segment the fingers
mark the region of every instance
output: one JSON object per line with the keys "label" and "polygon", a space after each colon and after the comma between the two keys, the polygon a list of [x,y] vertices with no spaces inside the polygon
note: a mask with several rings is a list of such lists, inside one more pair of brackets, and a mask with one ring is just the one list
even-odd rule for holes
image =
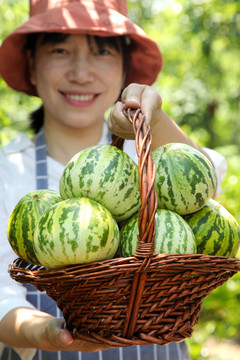
{"label": "fingers", "polygon": [[142,111],[143,115],[145,115],[147,123],[151,124],[151,122],[155,122],[162,105],[162,100],[160,95],[152,87],[145,85],[136,84],[132,83],[122,92],[122,101],[126,107],[130,107],[136,109],[140,107]]}
{"label": "fingers", "polygon": [[146,121],[149,125],[153,125],[158,119],[162,104],[162,100],[160,96],[156,91],[149,87],[145,88],[142,94],[141,105],[142,112],[145,116],[146,117]]}
{"label": "fingers", "polygon": [[152,127],[159,122],[162,102],[161,96],[152,87],[145,85],[137,84],[133,83],[126,88],[124,90],[121,97],[121,102],[117,102],[115,106],[110,113],[108,120],[108,127],[111,132],[120,137],[127,139],[134,139],[135,137],[132,125],[126,117],[123,112],[124,107],[129,107],[135,109],[141,108],[142,114],[145,115],[146,122]]}
{"label": "fingers", "polygon": [[144,90],[145,85],[143,85],[132,83],[127,88],[126,87],[122,93],[121,99],[123,103],[124,103],[126,107],[131,107],[129,108],[137,109],[141,107],[141,103],[142,93]]}
{"label": "fingers", "polygon": [[123,138],[128,139],[134,139],[134,134],[132,125],[128,120],[124,114],[123,112],[124,108],[125,107],[123,103],[119,102],[117,102],[115,106],[111,111],[108,118],[108,127],[111,132],[116,135]]}

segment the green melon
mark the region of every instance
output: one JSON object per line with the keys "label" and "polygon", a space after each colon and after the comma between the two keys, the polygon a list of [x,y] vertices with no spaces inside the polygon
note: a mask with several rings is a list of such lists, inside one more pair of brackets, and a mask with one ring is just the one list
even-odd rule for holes
{"label": "green melon", "polygon": [[28,262],[34,264],[39,264],[39,262],[34,251],[33,246],[33,235],[38,221],[42,214],[53,205],[63,200],[62,199],[57,191],[51,190],[36,190],[29,193],[22,198],[20,200],[15,207],[9,217],[7,227],[7,234],[8,240],[12,248],[17,255]]}
{"label": "green melon", "polygon": [[197,245],[197,253],[230,257],[235,257],[237,253],[240,243],[240,228],[235,218],[218,202],[212,199],[211,198],[202,209],[192,214],[184,216],[185,221],[187,222],[192,229],[196,239]]}
{"label": "green melon", "polygon": [[217,181],[215,171],[212,164],[201,152],[188,145],[179,143],[169,143],[154,150],[152,154],[156,167],[156,174],[155,185],[158,197],[158,207],[167,209],[178,213],[182,215],[192,213],[202,208],[213,195],[215,193]]}
{"label": "green melon", "polygon": [[[196,254],[196,243],[194,235],[190,227],[180,215],[169,210],[162,209],[158,209],[155,216],[156,222],[155,248],[154,253],[187,253]],[[138,244],[138,240],[137,236],[139,232],[138,225],[138,219],[139,215],[135,214],[132,218],[127,221],[122,227],[120,231],[120,244],[119,248],[121,256],[126,257],[133,255],[135,252]]]}
{"label": "green melon", "polygon": [[127,219],[140,209],[141,203],[139,191],[139,187],[138,166],[128,155],[114,146],[108,145],[98,145],[86,148],[75,155],[66,166],[60,180],[60,195],[65,199],[76,197],[87,197],[93,199],[107,208],[118,222]]}
{"label": "green melon", "polygon": [[82,197],[83,198],[75,198],[64,200],[52,207],[42,215],[39,221],[34,234],[34,249],[37,257],[42,265],[49,269],[63,267],[68,265],[88,263],[96,261],[106,260],[115,256],[119,243],[119,229],[116,221],[105,207],[98,203],[90,199]]}

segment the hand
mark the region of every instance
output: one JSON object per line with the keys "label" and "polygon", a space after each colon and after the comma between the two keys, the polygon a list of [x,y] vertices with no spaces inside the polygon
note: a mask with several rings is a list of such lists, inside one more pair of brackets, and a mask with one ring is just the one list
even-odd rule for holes
{"label": "hand", "polygon": [[82,340],[73,339],[71,334],[65,327],[65,323],[64,319],[54,318],[51,319],[47,317],[40,326],[34,327],[34,331],[29,334],[28,335],[33,346],[33,347],[48,351],[67,351],[67,350],[87,352],[94,352],[108,349],[110,346],[95,343]]}
{"label": "hand", "polygon": [[[4,317],[0,323],[0,341],[12,347],[29,348],[34,348],[49,351],[65,351],[70,350],[88,352],[94,352],[111,348],[110,346],[103,344],[99,344],[81,340],[73,339],[72,335],[65,327],[65,323],[64,319],[58,319],[48,314],[35,309],[25,308],[16,308],[12,310]],[[8,337],[10,333],[12,337]]]}
{"label": "hand", "polygon": [[150,86],[137,84],[133,83],[126,87],[122,93],[121,102],[118,102],[112,110],[108,119],[108,129],[114,134],[125,139],[135,139],[135,136],[132,125],[123,113],[124,107],[130,107],[134,109],[141,108],[142,114],[145,115],[146,121],[151,126],[152,143],[151,147],[152,151],[165,144],[175,142],[184,143],[193,147],[202,152],[205,156],[209,157],[200,146],[187,136],[175,122],[162,108],[162,100],[160,95],[152,88]]}
{"label": "hand", "polygon": [[129,107],[135,109],[141,108],[142,114],[146,116],[146,121],[151,127],[152,130],[161,118],[161,110],[162,100],[160,95],[152,88],[150,86],[137,84],[133,83],[126,87],[123,92],[121,97],[121,101],[117,102],[115,106],[112,110],[109,116],[108,121],[108,127],[111,132],[120,137],[127,139],[135,139],[134,131],[131,124],[126,117],[123,112],[125,107]]}

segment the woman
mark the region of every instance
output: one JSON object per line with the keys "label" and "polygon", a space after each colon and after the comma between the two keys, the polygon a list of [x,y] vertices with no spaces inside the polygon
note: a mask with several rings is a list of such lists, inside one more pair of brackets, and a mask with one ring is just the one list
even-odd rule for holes
{"label": "woman", "polygon": [[[58,190],[59,179],[66,164],[74,154],[88,146],[112,142],[110,131],[127,139],[134,139],[134,134],[131,126],[122,111],[125,106],[136,108],[140,107],[150,125],[153,138],[152,149],[169,142],[183,142],[195,147],[210,157],[214,154],[216,159],[221,161],[222,157],[214,152],[209,155],[183,133],[162,109],[160,95],[149,86],[154,82],[162,66],[162,56],[156,44],[139,28],[127,18],[126,1],[102,0],[58,1],[31,0],[30,19],[6,38],[0,47],[0,73],[9,86],[16,90],[41,98],[43,106],[33,114],[31,125],[37,135],[33,140],[22,133],[0,151],[0,169],[2,176],[0,180],[1,268],[0,293],[0,340],[5,346],[1,359],[58,359],[125,359],[169,359],[173,360],[188,359],[185,343],[162,346],[151,345],[116,349],[111,349],[106,345],[99,345],[73,339],[70,332],[66,329],[55,304],[49,298],[29,287],[25,288],[12,280],[7,273],[7,267],[16,257],[9,245],[5,234],[7,220],[17,201],[27,193],[37,188],[48,188]],[[126,141],[124,150],[137,161],[134,141]],[[108,129],[104,119],[105,111],[115,103],[108,120]]]}

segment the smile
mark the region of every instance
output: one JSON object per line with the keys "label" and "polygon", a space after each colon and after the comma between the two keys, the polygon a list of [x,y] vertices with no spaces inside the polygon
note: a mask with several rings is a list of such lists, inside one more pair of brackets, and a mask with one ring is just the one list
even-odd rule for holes
{"label": "smile", "polygon": [[68,93],[60,92],[63,97],[68,104],[75,107],[86,107],[90,106],[95,102],[98,97],[98,94],[93,94],[95,93],[89,94],[91,93],[86,94]]}
{"label": "smile", "polygon": [[83,102],[84,101],[88,101],[93,99],[94,97],[94,95],[81,95],[65,94],[66,97],[72,100]]}

